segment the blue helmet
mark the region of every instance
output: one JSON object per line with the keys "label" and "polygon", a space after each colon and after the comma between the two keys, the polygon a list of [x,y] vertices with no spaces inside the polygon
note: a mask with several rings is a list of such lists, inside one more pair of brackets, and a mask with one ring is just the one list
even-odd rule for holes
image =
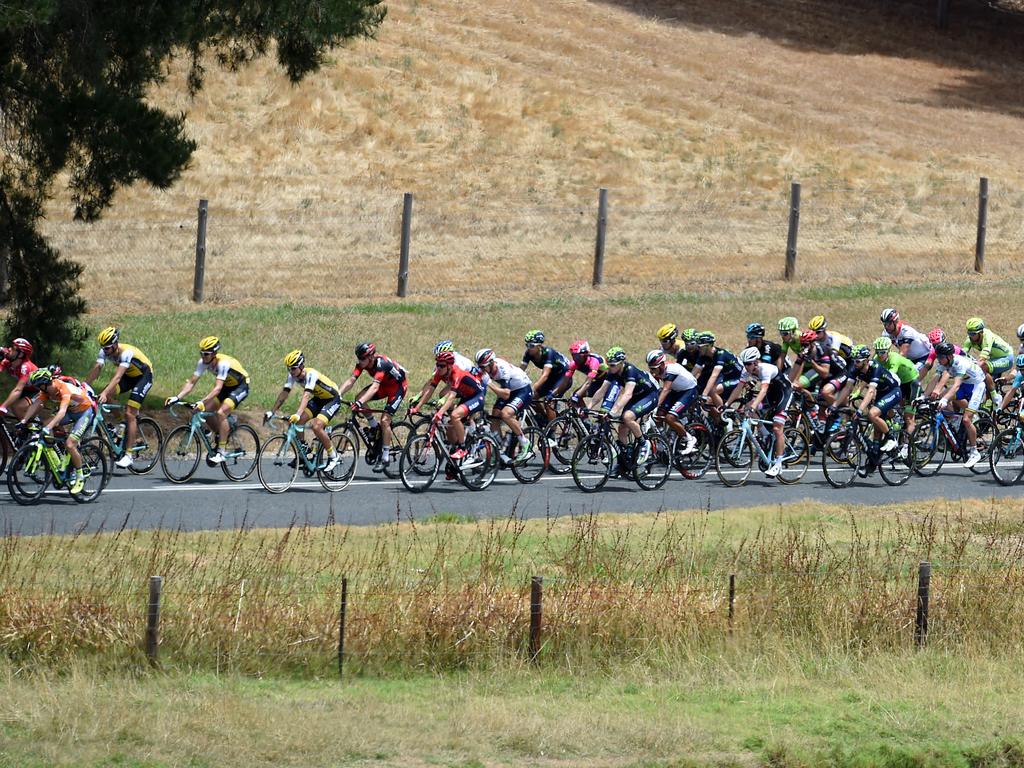
{"label": "blue helmet", "polygon": [[441,353],[447,351],[454,351],[454,346],[452,340],[446,339],[437,343],[434,348],[434,354],[435,358]]}

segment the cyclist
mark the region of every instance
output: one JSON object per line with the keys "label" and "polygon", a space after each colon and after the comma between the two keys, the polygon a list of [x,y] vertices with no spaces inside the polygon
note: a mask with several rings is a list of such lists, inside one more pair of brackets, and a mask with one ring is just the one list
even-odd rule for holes
{"label": "cyclist", "polygon": [[853,342],[849,337],[835,331],[829,331],[827,319],[822,315],[812,317],[808,324],[808,328],[816,333],[817,341],[837,351],[847,365],[851,360]]}
{"label": "cyclist", "polygon": [[729,350],[715,346],[716,338],[713,333],[705,331],[697,335],[696,342],[700,350],[700,356],[697,360],[692,373],[698,382],[702,398],[709,399],[716,407],[721,408],[724,399],[729,397],[738,383],[743,371],[735,355]]}
{"label": "cyclist", "polygon": [[1024,323],[1018,327],[1017,332],[1017,336],[1020,343],[1018,350],[1019,353],[1024,353]]}
{"label": "cyclist", "polygon": [[888,336],[882,336],[875,339],[873,343],[874,354],[884,367],[899,379],[904,409],[907,435],[912,435],[915,429],[916,409],[914,403],[922,391],[919,369],[913,362],[895,350],[892,339]]}
{"label": "cyclist", "polygon": [[23,416],[30,404],[32,396],[36,394],[35,388],[28,384],[28,380],[37,367],[31,360],[33,346],[26,338],[18,337],[13,340],[11,347],[2,349],[2,360],[0,360],[0,371],[4,371],[15,379],[15,385],[0,406],[0,414],[5,415],[12,414],[17,417]]}
{"label": "cyclist", "polygon": [[932,345],[927,336],[902,321],[899,312],[894,308],[887,308],[882,311],[880,318],[886,335],[893,343],[897,347],[896,351],[903,357],[910,360],[919,370],[925,365],[932,350]]}
{"label": "cyclist", "polygon": [[[585,340],[578,340],[570,346],[570,362],[566,375],[571,380],[576,371],[580,371],[586,375],[586,379],[582,385],[573,392],[570,399],[572,403],[589,402],[604,385],[609,367],[604,358],[591,352],[589,343]],[[613,398],[618,394],[614,387],[608,387],[608,395]],[[605,408],[611,407],[606,401]],[[612,394],[613,389],[617,394]]]}
{"label": "cyclist", "polygon": [[271,410],[266,412],[265,417],[268,421],[288,398],[296,384],[302,384],[303,391],[297,411],[289,416],[289,423],[303,425],[309,423],[314,434],[319,440],[323,448],[326,459],[321,469],[325,472],[330,472],[337,467],[340,459],[326,430],[326,426],[336,414],[340,406],[341,400],[338,386],[330,379],[315,369],[305,367],[305,357],[301,349],[294,349],[283,358],[283,362],[288,371],[288,375],[280,393]]}
{"label": "cyclist", "polygon": [[434,374],[423,387],[417,401],[409,410],[411,414],[417,413],[427,399],[439,384],[444,383],[448,391],[433,417],[434,422],[440,422],[457,398],[458,402],[452,410],[446,433],[448,441],[454,449],[450,457],[462,466],[468,468],[475,465],[479,462],[468,455],[465,446],[465,429],[464,422],[475,414],[482,412],[485,394],[485,385],[470,371],[456,365],[454,351],[444,350],[435,357],[436,366]]}
{"label": "cyclist", "polygon": [[171,405],[178,402],[192,391],[203,372],[210,372],[215,378],[215,384],[208,394],[193,405],[193,410],[210,412],[211,426],[217,435],[217,446],[215,451],[207,460],[212,464],[222,464],[226,459],[225,451],[230,427],[228,416],[248,397],[250,381],[248,373],[236,358],[220,353],[221,345],[220,339],[215,336],[206,336],[199,343],[200,357],[195,372],[184,384],[178,394],[167,399],[164,405]]}
{"label": "cyclist", "polygon": [[821,334],[812,330],[806,330],[800,336],[801,351],[797,356],[790,377],[796,390],[809,398],[816,391],[829,408],[834,406],[839,392],[847,382],[850,371],[846,359],[835,351],[826,339],[821,339]]}
{"label": "cyclist", "polygon": [[551,399],[562,395],[571,385],[571,377],[566,375],[569,368],[569,359],[553,348],[545,345],[545,334],[539,330],[531,330],[526,333],[524,339],[525,349],[520,368],[525,371],[531,363],[541,370],[540,378],[532,384],[532,394],[535,399],[544,402],[540,408],[534,409],[544,418],[545,423],[555,418],[556,412],[550,404]]}
{"label": "cyclist", "polygon": [[620,347],[616,346],[609,349],[607,353],[608,370],[601,388],[594,399],[604,395],[605,390],[614,385],[619,385],[619,393],[608,412],[612,418],[618,418],[621,414],[622,421],[618,426],[618,445],[620,457],[627,455],[626,441],[631,433],[642,449],[636,459],[637,465],[646,461],[648,446],[643,440],[639,419],[654,410],[658,400],[658,387],[648,373],[627,362],[625,351]]}
{"label": "cyclist", "polygon": [[[125,446],[134,446],[137,433],[137,418],[145,398],[153,384],[153,368],[149,358],[134,345],[119,343],[120,333],[118,328],[111,326],[100,331],[97,340],[100,345],[100,351],[93,368],[84,376],[84,381],[89,384],[96,380],[105,364],[108,360],[116,363],[117,367],[106,387],[98,394],[97,401],[101,405],[107,402],[113,394],[130,393],[125,409],[126,425]],[[122,469],[133,465],[134,455],[128,449],[114,464]]]}
{"label": "cyclist", "polygon": [[688,371],[692,371],[697,357],[698,350],[694,342],[696,334],[695,329],[687,329],[682,332],[682,338],[676,325],[669,323],[659,328],[656,334],[662,350],[667,355],[672,355],[677,363],[685,367]]}
{"label": "cyclist", "polygon": [[[372,471],[379,474],[385,471],[391,460],[390,452],[393,440],[392,422],[407,395],[408,385],[408,375],[406,369],[398,363],[383,355],[378,354],[374,343],[365,340],[355,347],[356,364],[347,380],[343,382],[339,390],[339,398],[350,390],[364,371],[373,379],[356,397],[352,407],[358,412],[369,402],[382,399],[386,401],[379,422],[381,433],[381,449],[380,460],[372,466]],[[375,430],[379,424],[374,414],[370,413],[366,415],[370,426]]]}
{"label": "cyclist", "polygon": [[744,389],[757,390],[753,398],[745,407],[748,414],[756,417],[759,410],[764,410],[772,414],[772,427],[775,445],[773,463],[765,471],[765,476],[775,478],[781,473],[785,445],[784,428],[787,418],[787,413],[792,397],[792,384],[777,365],[763,361],[761,350],[754,346],[750,346],[741,351],[739,359],[743,366],[743,371],[740,378],[740,385],[733,390],[725,404],[727,408],[744,394]]}
{"label": "cyclist", "polygon": [[891,436],[889,426],[885,420],[888,415],[903,400],[899,379],[880,363],[871,359],[871,350],[864,345],[858,345],[852,349],[853,367],[849,379],[844,385],[836,400],[836,406],[846,403],[857,381],[866,383],[866,388],[861,390],[862,400],[858,410],[861,415],[867,415],[874,427],[875,440],[870,449],[868,463],[857,471],[861,477],[866,477],[877,469],[881,453],[886,453],[897,447],[897,441]]}
{"label": "cyclist", "polygon": [[[1010,388],[1003,398],[1003,403],[1000,410],[1008,410],[1013,401],[1014,395],[1020,391],[1022,383],[1024,383],[1024,351],[1016,356],[1015,361],[1015,365],[1016,371]],[[1024,422],[1024,399],[1022,399],[1018,411],[1018,419]]]}
{"label": "cyclist", "polygon": [[759,322],[749,323],[746,329],[746,335],[748,347],[753,347],[758,350],[762,361],[773,365],[781,371],[785,372],[789,370],[790,365],[786,355],[786,349],[778,343],[765,339],[766,328]]}
{"label": "cyclist", "polygon": [[59,405],[56,412],[43,428],[43,434],[48,436],[58,424],[73,423],[65,443],[71,464],[75,471],[69,490],[74,495],[84,489],[85,476],[82,467],[82,459],[78,445],[92,434],[98,415],[98,404],[84,388],[60,379],[55,379],[53,373],[47,368],[38,368],[29,377],[29,382],[38,392],[20,422],[23,426],[37,413],[45,402],[57,401]]}
{"label": "cyclist", "polygon": [[976,446],[977,440],[977,431],[973,421],[973,416],[978,410],[985,395],[986,377],[979,365],[971,358],[964,354],[956,354],[953,345],[947,341],[936,346],[938,379],[933,383],[929,396],[939,399],[940,408],[946,408],[951,402],[957,411],[963,411],[963,421],[970,451],[963,466],[970,469],[982,458]]}
{"label": "cyclist", "polygon": [[696,449],[697,439],[687,431],[681,420],[681,416],[695,399],[697,392],[697,381],[685,367],[677,362],[670,362],[666,353],[661,350],[652,350],[646,357],[648,368],[652,377],[661,384],[656,405],[656,420],[662,420],[685,441],[681,455],[688,455]]}
{"label": "cyclist", "polygon": [[490,419],[492,432],[500,435],[499,420],[504,422],[516,437],[518,444],[518,451],[512,459],[517,462],[524,461],[529,457],[532,447],[525,435],[519,421],[519,416],[533,401],[533,389],[529,378],[522,369],[512,365],[505,360],[496,356],[491,348],[483,348],[476,353],[476,363],[490,378],[489,388],[494,392],[497,398],[492,408]]}
{"label": "cyclist", "polygon": [[799,322],[796,317],[788,316],[780,319],[777,326],[781,339],[781,346],[784,354],[793,353],[794,356],[799,354],[801,347],[799,337]]}
{"label": "cyclist", "polygon": [[[927,375],[935,365],[937,358],[935,347],[947,340],[944,332],[939,326],[931,330],[928,334],[929,341],[932,345],[932,349],[920,371],[920,378],[923,383]],[[958,345],[954,345],[954,350],[955,354],[959,355],[963,354],[963,351]]]}
{"label": "cyclist", "polygon": [[1001,406],[1001,399],[995,387],[994,381],[1000,379],[1013,365],[1013,354],[1010,345],[986,327],[983,319],[975,317],[969,319],[966,324],[968,338],[963,346],[965,356],[975,349],[978,353],[977,363],[984,373],[987,391],[996,407]]}

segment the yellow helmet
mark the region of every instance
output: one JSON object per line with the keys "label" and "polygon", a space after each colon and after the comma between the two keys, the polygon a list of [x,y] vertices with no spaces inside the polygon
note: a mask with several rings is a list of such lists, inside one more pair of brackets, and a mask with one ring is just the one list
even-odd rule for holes
{"label": "yellow helmet", "polygon": [[119,339],[119,331],[116,327],[110,326],[100,331],[97,337],[97,340],[101,347],[111,346],[117,343]]}
{"label": "yellow helmet", "polygon": [[676,339],[678,335],[678,329],[676,325],[671,323],[668,323],[659,328],[656,334],[658,340],[663,342],[668,341],[672,341]]}
{"label": "yellow helmet", "polygon": [[199,343],[199,348],[201,352],[215,352],[219,350],[221,345],[220,342],[219,337],[213,336],[206,336]]}
{"label": "yellow helmet", "polygon": [[818,315],[813,317],[812,317],[808,324],[809,330],[818,331],[825,330],[828,324],[826,318],[822,315]]}
{"label": "yellow helmet", "polygon": [[286,367],[290,368],[304,365],[304,355],[302,351],[298,349],[294,349],[283,358],[283,361]]}

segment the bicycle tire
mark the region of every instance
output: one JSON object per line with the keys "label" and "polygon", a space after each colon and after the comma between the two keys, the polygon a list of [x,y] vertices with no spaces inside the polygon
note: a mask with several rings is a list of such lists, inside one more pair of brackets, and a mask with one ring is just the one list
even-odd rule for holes
{"label": "bicycle tire", "polygon": [[104,453],[108,470],[105,477],[106,481],[104,487],[109,483],[113,476],[114,460],[114,454],[111,444],[104,438],[99,435],[95,435],[82,442],[81,447],[92,445]]}
{"label": "bicycle tire", "polygon": [[220,465],[225,475],[234,482],[244,481],[255,471],[260,448],[260,440],[254,428],[245,424],[237,424],[229,431],[227,443],[224,447],[226,458]]}
{"label": "bicycle tire", "polygon": [[666,436],[659,433],[645,435],[643,439],[647,442],[650,454],[644,462],[638,462],[634,468],[633,475],[635,481],[639,487],[645,490],[657,490],[665,485],[673,469],[672,444]]}
{"label": "bicycle tire", "polygon": [[397,459],[401,454],[408,439],[412,432],[413,428],[410,422],[404,420],[392,423],[391,427],[392,431],[392,439],[390,449],[390,459],[388,463],[384,465],[384,475],[390,479],[399,479],[400,473],[398,466],[399,462]]}
{"label": "bicycle tire", "polygon": [[[981,455],[983,461],[987,463],[988,457],[990,452],[995,430],[993,420],[988,416],[984,415],[980,415],[974,422],[977,435],[976,448]],[[971,473],[978,475],[988,472],[981,461],[976,464],[970,468]]]}
{"label": "bicycle tire", "polygon": [[801,481],[808,471],[810,460],[809,442],[803,430],[795,427],[788,427],[784,429],[785,451],[783,455],[782,469],[777,477],[778,481],[785,485],[792,485]]}
{"label": "bicycle tire", "polygon": [[1024,435],[1017,424],[1001,431],[994,440],[989,454],[989,462],[990,470],[997,483],[1004,486],[1012,486],[1019,482],[1024,473]]}
{"label": "bicycle tire", "polygon": [[[330,436],[331,443],[339,458],[337,466],[329,472],[322,469],[317,469],[316,476],[322,487],[332,493],[341,491],[348,487],[355,475],[358,458],[358,451],[345,430],[331,435]],[[321,466],[325,461],[322,444],[316,454],[317,467]]]}
{"label": "bicycle tire", "polygon": [[728,487],[740,487],[746,483],[754,465],[754,452],[751,438],[746,437],[744,430],[737,428],[725,433],[720,440],[715,453],[715,460],[716,472],[721,482]]}
{"label": "bicycle tire", "polygon": [[95,442],[87,441],[78,448],[82,459],[82,468],[86,475],[82,491],[70,494],[76,503],[90,503],[98,498],[109,482],[110,471],[106,452]]}
{"label": "bicycle tire", "polygon": [[711,431],[705,425],[692,423],[686,426],[688,432],[697,438],[697,444],[694,452],[685,456],[678,455],[680,439],[675,440],[674,452],[676,468],[685,479],[698,479],[704,476],[710,468],[714,460],[715,444]]}
{"label": "bicycle tire", "polygon": [[825,443],[822,449],[822,470],[827,483],[834,488],[844,488],[852,485],[864,460],[863,449],[858,439],[853,425],[847,424],[834,431],[826,432]]}
{"label": "bicycle tire", "polygon": [[493,483],[496,478],[499,467],[499,460],[500,448],[496,440],[489,433],[473,438],[467,445],[467,457],[472,456],[481,462],[466,469],[460,467],[458,471],[459,479],[466,488],[475,491],[483,490]]}
{"label": "bicycle tire", "polygon": [[[913,473],[916,460],[913,440],[907,436],[905,432],[901,431],[897,439],[898,443],[897,448],[881,456],[878,468],[881,478],[887,485],[895,487],[905,484]],[[906,458],[900,458],[902,448],[906,448]]]}
{"label": "bicycle tire", "polygon": [[33,456],[38,446],[32,443],[28,443],[21,446],[14,454],[7,467],[7,485],[9,493],[16,503],[22,506],[36,505],[52,482],[53,476],[46,458],[41,454]]}
{"label": "bicycle tire", "polygon": [[186,424],[177,427],[168,434],[160,458],[161,468],[166,478],[171,482],[180,484],[186,482],[195,474],[202,456],[202,447],[199,435],[193,432],[191,426]]}
{"label": "bicycle tire", "polygon": [[550,459],[550,448],[548,447],[544,431],[537,427],[526,427],[523,431],[531,447],[530,455],[524,462],[513,462],[511,466],[512,473],[521,484],[535,484],[543,475],[548,466]]}
{"label": "bicycle tire", "polygon": [[578,444],[574,452],[570,467],[574,482],[581,491],[588,493],[599,491],[607,482],[612,473],[616,460],[615,449],[610,440],[599,434],[585,436]]}
{"label": "bicycle tire", "polygon": [[552,420],[544,430],[544,437],[550,449],[550,455],[548,468],[553,474],[562,475],[571,472],[572,459],[579,444],[586,434],[580,425],[566,412]]}
{"label": "bicycle tire", "polygon": [[137,431],[135,444],[131,449],[134,460],[132,465],[128,469],[133,475],[145,475],[151,472],[159,460],[163,443],[163,434],[162,429],[157,421],[149,417],[138,417],[136,422],[137,426]]}
{"label": "bicycle tire", "polygon": [[441,465],[442,457],[435,440],[431,440],[429,433],[424,433],[411,436],[402,452],[399,465],[400,478],[404,487],[412,493],[421,493],[429,489],[436,478]]}
{"label": "bicycle tire", "polygon": [[268,438],[261,447],[257,461],[257,476],[262,486],[270,493],[276,494],[285,492],[291,487],[297,477],[301,460],[294,442],[288,440],[286,436],[279,434]]}

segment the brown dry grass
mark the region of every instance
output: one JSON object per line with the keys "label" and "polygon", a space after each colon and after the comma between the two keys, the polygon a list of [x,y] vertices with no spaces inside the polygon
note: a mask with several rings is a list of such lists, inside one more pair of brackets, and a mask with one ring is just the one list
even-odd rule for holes
{"label": "brown dry grass", "polygon": [[1022,74],[1016,25],[964,4],[953,31],[944,35],[929,27],[932,9],[922,2],[885,10],[870,0],[841,4],[787,0],[699,5],[659,2],[401,0],[392,4],[379,38],[337,51],[334,63],[295,88],[266,61],[236,74],[211,69],[207,88],[193,104],[181,97],[182,69],[176,66],[153,100],[190,113],[189,130],[201,145],[192,167],[169,193],[139,187],[122,191],[106,222],[89,228],[60,224],[61,203],[55,204],[50,230],[69,255],[85,260],[87,293],[99,305],[114,295],[149,304],[179,301],[188,293],[195,199],[211,198],[209,295],[216,301],[288,298],[312,289],[324,302],[393,291],[401,191],[417,194],[413,287],[416,292],[470,291],[494,281],[511,290],[576,287],[588,283],[596,188],[612,188],[609,282],[622,288],[655,281],[668,269],[709,289],[722,274],[773,280],[782,272],[788,180],[802,179],[808,206],[804,226],[802,278],[842,280],[867,272],[902,280],[944,263],[955,273],[970,265],[977,176],[993,178],[992,271],[1017,271],[1024,193]]}

